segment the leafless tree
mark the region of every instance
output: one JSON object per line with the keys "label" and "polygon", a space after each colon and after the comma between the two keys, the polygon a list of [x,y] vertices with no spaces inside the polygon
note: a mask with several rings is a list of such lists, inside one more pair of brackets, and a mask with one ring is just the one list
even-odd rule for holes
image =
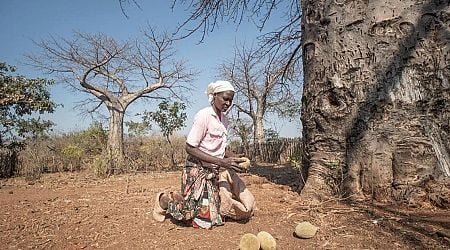
{"label": "leafless tree", "polygon": [[281,117],[287,117],[298,116],[300,104],[300,74],[292,67],[296,64],[291,64],[290,68],[286,69],[286,58],[281,56],[274,58],[265,53],[257,49],[247,48],[243,46],[240,48],[236,48],[235,56],[232,60],[222,63],[220,68],[222,77],[230,80],[236,88],[236,95],[234,105],[239,111],[247,115],[252,120],[255,143],[260,145],[264,140],[264,121],[269,114],[273,113],[277,114]]}
{"label": "leafless tree", "polygon": [[241,112],[237,111],[239,112],[231,112],[230,115],[231,117],[229,126],[231,130],[231,134],[239,138],[240,142],[241,149],[238,149],[239,153],[246,153],[244,154],[248,156],[251,154],[250,149],[250,144],[253,133],[253,123],[251,119],[246,115],[243,115],[246,117],[242,117]]}
{"label": "leafless tree", "polygon": [[183,98],[183,94],[188,94],[190,89],[190,83],[195,73],[187,67],[185,61],[177,60],[172,38],[166,34],[157,35],[153,29],[149,28],[144,34],[144,38],[133,41],[121,42],[102,34],[95,35],[80,33],[75,33],[72,40],[62,38],[58,39],[54,38],[36,43],[40,50],[40,54],[35,54],[28,56],[34,66],[55,76],[60,82],[70,86],[72,90],[88,94],[89,98],[82,104],[85,112],[95,112],[102,106],[106,106],[109,113],[109,134],[107,146],[107,151],[116,163],[121,163],[124,157],[123,146],[123,125],[125,112],[131,103],[143,98],[147,100],[162,99],[170,97]]}

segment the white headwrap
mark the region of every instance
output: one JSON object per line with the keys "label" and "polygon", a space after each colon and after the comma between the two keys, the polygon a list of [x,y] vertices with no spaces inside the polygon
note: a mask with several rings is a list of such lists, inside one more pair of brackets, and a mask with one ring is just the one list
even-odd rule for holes
{"label": "white headwrap", "polygon": [[213,99],[213,95],[216,93],[227,91],[231,91],[235,92],[235,90],[231,83],[229,81],[219,80],[220,81],[213,82],[209,84],[207,88],[206,93],[208,95],[208,99],[209,103],[211,103]]}

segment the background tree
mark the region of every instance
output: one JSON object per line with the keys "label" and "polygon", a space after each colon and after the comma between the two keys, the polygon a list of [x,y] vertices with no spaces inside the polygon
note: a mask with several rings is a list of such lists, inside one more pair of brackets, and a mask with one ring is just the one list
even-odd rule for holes
{"label": "background tree", "polygon": [[4,63],[0,63],[0,147],[5,147],[19,145],[25,138],[42,136],[54,124],[50,121],[41,119],[39,114],[50,113],[54,112],[57,105],[51,101],[48,87],[54,83],[53,81],[41,78],[29,79],[24,76],[14,74],[16,67]]}
{"label": "background tree", "polygon": [[128,135],[131,137],[141,137],[148,133],[151,129],[151,125],[150,121],[146,120],[141,121],[143,122],[139,122],[129,121],[125,122],[125,124],[128,128]]}
{"label": "background tree", "polygon": [[[223,63],[220,68],[222,77],[231,80],[236,89],[236,94],[234,104],[240,112],[249,116],[252,120],[256,153],[258,148],[264,141],[264,133],[265,129],[264,122],[268,115],[275,114],[280,117],[284,117],[299,113],[300,101],[300,94],[299,73],[292,68],[288,70],[286,68],[288,58],[283,55],[274,57],[264,51],[242,47],[236,50],[234,58],[230,61]],[[291,68],[296,64],[291,63]],[[293,112],[292,109],[297,110]]]}
{"label": "background tree", "polygon": [[41,78],[33,79],[29,79],[24,76],[14,74],[17,68],[2,62],[0,64],[0,178],[13,176],[16,173],[18,160],[17,153],[22,147],[26,138],[35,138],[44,136],[46,131],[50,129],[53,124],[51,121],[40,119],[41,114],[54,112],[57,105],[51,101],[48,87],[53,84],[53,81]]}
{"label": "background tree", "polygon": [[168,97],[183,98],[183,94],[189,93],[189,83],[192,79],[194,73],[186,67],[186,61],[176,60],[173,39],[167,34],[157,35],[151,28],[144,33],[144,39],[131,42],[121,42],[102,34],[94,35],[75,33],[73,40],[55,38],[37,43],[43,53],[30,56],[34,66],[38,68],[54,74],[59,80],[78,92],[87,93],[91,96],[80,107],[89,112],[96,112],[103,104],[107,108],[109,115],[109,129],[107,147],[107,152],[113,160],[112,163],[120,165],[123,159],[123,124],[125,112],[130,104],[139,99],[145,98],[146,100],[163,99]]}
{"label": "background tree", "polygon": [[[302,56],[304,73],[304,88],[302,102],[302,117],[304,148],[303,166],[308,175],[302,195],[318,199],[334,195],[387,200],[427,200],[427,193],[438,192],[440,187],[427,185],[433,180],[443,179],[447,184],[450,173],[450,128],[448,124],[450,113],[449,68],[449,6],[447,1],[384,0],[370,1],[320,1],[306,0],[289,2],[286,26],[261,38],[267,52],[276,52],[284,49],[291,51],[287,66]],[[188,4],[192,14],[179,28],[187,35],[199,31],[205,34],[213,30],[218,22],[228,18],[240,22],[243,17],[259,17],[261,26],[280,5],[282,1],[243,0],[181,1],[181,4]]]}
{"label": "background tree", "polygon": [[240,141],[240,146],[239,153],[244,152],[246,156],[250,156],[250,142],[252,138],[253,132],[253,122],[249,119],[247,115],[245,116],[247,117],[241,117],[239,112],[231,113],[232,117],[233,116],[230,120],[230,122],[229,126],[231,130],[231,133],[238,137]]}
{"label": "background tree", "polygon": [[176,165],[174,154],[174,149],[170,138],[174,132],[184,127],[187,117],[186,113],[183,111],[187,108],[184,103],[175,102],[170,104],[166,99],[159,104],[159,110],[152,112],[147,112],[144,114],[143,123],[147,120],[151,120],[157,123],[160,128],[163,135],[165,137],[171,148],[171,152],[172,168]]}

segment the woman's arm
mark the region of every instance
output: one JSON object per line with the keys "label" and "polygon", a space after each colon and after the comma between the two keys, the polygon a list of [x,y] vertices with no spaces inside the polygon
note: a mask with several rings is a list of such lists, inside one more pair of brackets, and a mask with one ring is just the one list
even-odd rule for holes
{"label": "woman's arm", "polygon": [[191,146],[190,144],[186,143],[186,152],[190,155],[204,162],[206,162],[214,164],[220,167],[228,168],[232,166],[232,164],[236,161],[231,157],[227,157],[222,159],[217,157],[212,156],[202,151],[196,147]]}

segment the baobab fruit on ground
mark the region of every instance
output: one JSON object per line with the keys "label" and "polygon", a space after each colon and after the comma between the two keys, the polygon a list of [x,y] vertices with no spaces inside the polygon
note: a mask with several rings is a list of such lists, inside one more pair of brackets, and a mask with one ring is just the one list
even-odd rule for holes
{"label": "baobab fruit on ground", "polygon": [[258,237],[251,233],[247,233],[243,235],[240,240],[239,247],[240,250],[259,250],[260,248],[260,243]]}
{"label": "baobab fruit on ground", "polygon": [[275,250],[276,248],[276,241],[274,237],[269,233],[264,231],[262,231],[257,234],[257,237],[260,243],[260,248],[263,250]]}
{"label": "baobab fruit on ground", "polygon": [[295,229],[295,235],[300,238],[307,239],[312,238],[316,233],[318,228],[310,223],[305,221],[298,224]]}

